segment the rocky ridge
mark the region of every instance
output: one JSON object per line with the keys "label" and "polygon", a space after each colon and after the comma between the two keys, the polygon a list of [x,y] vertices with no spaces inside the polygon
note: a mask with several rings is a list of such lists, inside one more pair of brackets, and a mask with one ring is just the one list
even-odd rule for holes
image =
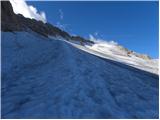
{"label": "rocky ridge", "polygon": [[[51,36],[55,36],[55,37],[59,36],[64,38],[64,39],[73,41],[78,43],[84,46],[85,45],[91,45],[95,44],[95,42],[90,40],[88,40],[80,36],[73,36],[55,26],[50,24],[51,23],[43,23],[42,21],[38,21],[34,19],[26,18],[23,15],[19,14],[15,14],[13,11],[11,3],[8,1],[2,1],[1,4],[1,31],[7,32],[8,31],[12,31],[10,32],[17,31],[26,31],[28,32],[33,31],[37,33],[46,37]],[[143,54],[140,54],[135,52],[131,50],[129,50],[123,47],[124,46],[117,45],[118,48],[122,50],[122,49],[126,52],[128,56],[133,56],[140,57],[140,58],[148,60],[152,58],[151,57],[147,55]]]}

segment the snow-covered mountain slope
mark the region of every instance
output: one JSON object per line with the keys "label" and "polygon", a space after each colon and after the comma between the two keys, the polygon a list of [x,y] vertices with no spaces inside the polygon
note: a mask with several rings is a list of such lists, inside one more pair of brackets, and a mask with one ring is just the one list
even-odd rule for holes
{"label": "snow-covered mountain slope", "polygon": [[108,41],[99,41],[94,40],[94,44],[90,45],[87,45],[83,46],[74,42],[74,41],[69,42],[69,43],[78,48],[92,54],[100,57],[105,58],[116,61],[120,62],[133,67],[146,71],[156,74],[159,74],[159,64],[158,66],[159,61],[157,60],[148,58],[148,56],[146,55],[136,53],[125,48],[112,41],[106,42]]}
{"label": "snow-covered mountain slope", "polygon": [[158,109],[158,75],[143,71],[127,65],[107,59],[104,59],[88,53],[77,48],[71,45],[66,42],[54,39],[49,39],[34,33],[32,34],[25,32],[2,32],[2,109],[2,118],[158,118],[159,114]]}

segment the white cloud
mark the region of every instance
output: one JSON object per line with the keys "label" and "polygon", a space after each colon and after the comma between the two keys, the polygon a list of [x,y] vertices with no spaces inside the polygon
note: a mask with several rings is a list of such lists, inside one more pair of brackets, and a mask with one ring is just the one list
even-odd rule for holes
{"label": "white cloud", "polygon": [[[112,40],[106,40],[98,38],[96,38],[91,34],[89,34],[89,40],[94,41],[96,43],[101,43],[113,45],[115,46],[119,44],[118,43]],[[94,35],[95,35],[95,34],[94,33]]]}
{"label": "white cloud", "polygon": [[98,36],[98,32],[95,32],[94,35],[97,36]]}
{"label": "white cloud", "polygon": [[63,20],[64,16],[62,9],[59,9],[60,20]]}
{"label": "white cloud", "polygon": [[118,43],[114,41],[109,41],[110,44],[114,45],[118,45]]}
{"label": "white cloud", "polygon": [[60,23],[61,22],[57,22],[56,25],[57,27],[63,30],[67,29],[66,28],[66,26],[65,25]]}
{"label": "white cloud", "polygon": [[39,20],[45,23],[47,22],[45,12],[41,11],[42,12],[38,12],[38,11],[35,7],[31,5],[26,5],[28,4],[24,1],[26,0],[10,0],[11,4],[12,4],[13,10],[15,14],[22,14],[24,17],[34,19]]}
{"label": "white cloud", "polygon": [[89,40],[93,41],[97,41],[97,40],[93,35],[89,34]]}
{"label": "white cloud", "polygon": [[69,28],[69,24],[64,24],[60,22],[57,22],[56,25],[57,27],[65,31],[73,31]]}
{"label": "white cloud", "polygon": [[63,11],[64,10],[60,9],[58,11],[59,15],[58,13],[59,17],[59,21],[57,21],[56,26],[62,30],[63,30],[71,34],[72,34],[73,31],[72,30],[70,27],[70,24],[67,24],[63,23],[64,15]]}

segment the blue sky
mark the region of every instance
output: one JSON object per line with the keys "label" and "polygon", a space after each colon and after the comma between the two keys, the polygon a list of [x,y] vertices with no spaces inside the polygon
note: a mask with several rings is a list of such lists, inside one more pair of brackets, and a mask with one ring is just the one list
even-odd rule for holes
{"label": "blue sky", "polygon": [[147,54],[154,58],[158,58],[158,20],[158,2],[153,1],[139,2],[134,1],[130,2],[129,1],[121,2],[112,2],[106,1],[100,2],[96,1],[92,2],[83,1],[79,2],[65,2],[59,1],[61,2],[47,1],[27,1],[28,4],[36,7],[40,11],[45,11],[46,16],[49,23],[62,27],[69,33],[82,36],[89,39],[89,34],[93,34],[96,38],[100,38],[106,40],[113,40],[117,42],[127,48],[134,51]]}

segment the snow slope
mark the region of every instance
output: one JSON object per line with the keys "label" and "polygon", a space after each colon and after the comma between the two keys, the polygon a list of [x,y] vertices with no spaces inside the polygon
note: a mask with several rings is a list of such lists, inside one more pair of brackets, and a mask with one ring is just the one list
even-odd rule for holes
{"label": "snow slope", "polygon": [[2,105],[2,118],[159,118],[158,105],[158,75],[143,71],[127,65],[107,59],[101,58],[76,48],[72,45],[60,40],[46,38],[34,33],[32,34],[24,32],[2,32]]}
{"label": "snow slope", "polygon": [[120,62],[127,65],[140,69],[146,71],[153,73],[158,75],[159,73],[159,64],[158,66],[159,60],[151,59],[145,59],[135,55],[135,54],[139,54],[137,53],[133,54],[135,53],[128,54],[128,50],[124,50],[126,49],[116,43],[112,41],[106,42],[108,41],[104,41],[94,40],[95,44],[91,45],[87,45],[83,46],[72,41],[70,42],[69,43],[78,48],[94,55],[104,58]]}

